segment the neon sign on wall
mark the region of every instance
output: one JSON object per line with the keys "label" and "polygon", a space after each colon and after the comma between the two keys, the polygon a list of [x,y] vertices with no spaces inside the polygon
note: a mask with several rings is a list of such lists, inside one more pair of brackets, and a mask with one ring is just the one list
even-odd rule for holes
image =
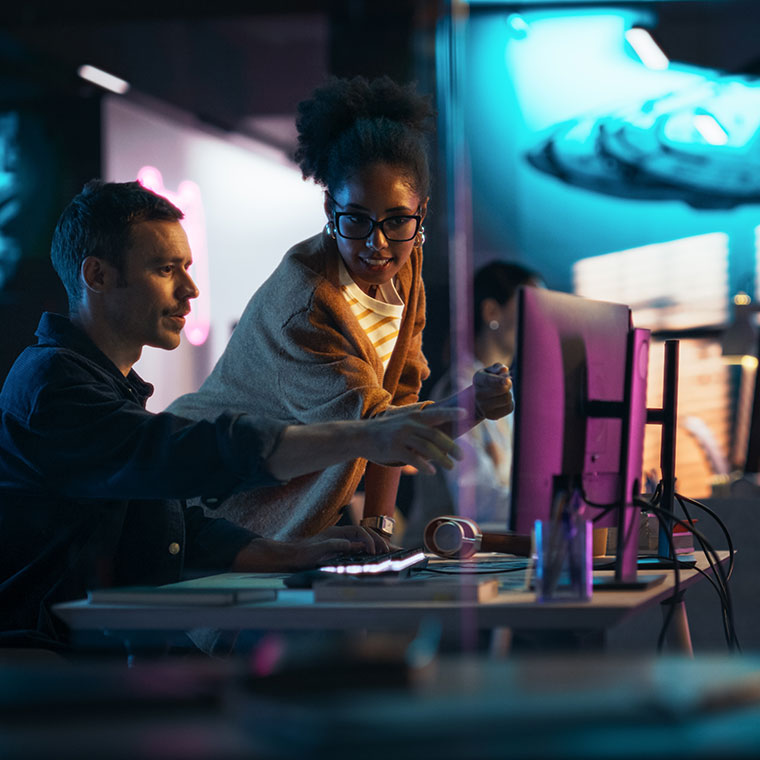
{"label": "neon sign on wall", "polygon": [[193,263],[190,268],[190,273],[200,291],[200,295],[193,303],[191,312],[187,316],[184,332],[191,345],[200,346],[207,340],[210,328],[209,270],[205,218],[200,189],[196,183],[186,180],[180,182],[176,194],[165,187],[161,173],[156,167],[146,166],[138,170],[137,181],[144,187],[164,197],[180,209],[185,214],[181,223],[185,229],[193,256]]}

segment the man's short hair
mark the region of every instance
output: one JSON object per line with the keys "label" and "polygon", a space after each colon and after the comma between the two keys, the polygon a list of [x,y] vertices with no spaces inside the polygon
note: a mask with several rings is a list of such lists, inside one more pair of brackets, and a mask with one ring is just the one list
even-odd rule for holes
{"label": "man's short hair", "polygon": [[109,183],[93,179],[85,185],[83,189],[65,208],[57,223],[51,244],[51,259],[54,268],[63,283],[68,296],[70,309],[74,309],[82,298],[82,287],[79,277],[82,263],[87,256],[99,257],[117,268],[120,273],[124,272],[124,256],[129,243],[132,226],[142,221],[177,221],[183,218],[183,212],[166,199],[145,188],[137,182]]}

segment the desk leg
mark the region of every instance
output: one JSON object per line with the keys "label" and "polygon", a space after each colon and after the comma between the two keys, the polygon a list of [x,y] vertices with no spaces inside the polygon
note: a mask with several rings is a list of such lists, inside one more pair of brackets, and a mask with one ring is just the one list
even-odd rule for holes
{"label": "desk leg", "polygon": [[683,594],[682,593],[660,603],[664,622],[672,611],[672,617],[666,633],[666,641],[673,650],[690,658],[694,656],[685,602]]}
{"label": "desk leg", "polygon": [[510,652],[512,643],[512,630],[509,628],[496,628],[491,631],[489,650],[489,656],[493,658],[503,658],[508,656]]}

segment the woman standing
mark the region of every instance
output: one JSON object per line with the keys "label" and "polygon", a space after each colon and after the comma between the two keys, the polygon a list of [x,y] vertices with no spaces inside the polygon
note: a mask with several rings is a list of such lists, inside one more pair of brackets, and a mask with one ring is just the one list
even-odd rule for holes
{"label": "woman standing", "polygon": [[[349,80],[333,79],[299,105],[297,160],[303,174],[324,188],[325,229],[290,249],[274,273],[253,296],[214,370],[198,392],[181,397],[170,407],[173,412],[194,418],[217,416],[221,409],[259,414],[296,423],[367,418],[415,404],[428,368],[422,349],[425,303],[422,270],[423,221],[427,212],[429,178],[426,139],[434,115],[427,99],[385,77],[371,81],[359,77]],[[356,460],[270,487],[231,497],[220,507],[223,514],[263,535],[280,538],[308,537],[336,523],[364,475],[364,523],[389,538],[400,469]],[[502,416],[513,409],[506,367],[480,373],[470,394],[478,418]]]}

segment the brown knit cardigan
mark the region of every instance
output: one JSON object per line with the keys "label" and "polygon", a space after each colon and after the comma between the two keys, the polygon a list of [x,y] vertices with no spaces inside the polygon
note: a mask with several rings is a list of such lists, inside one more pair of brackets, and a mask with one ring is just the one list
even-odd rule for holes
{"label": "brown knit cardigan", "polygon": [[[422,249],[417,246],[397,277],[396,286],[405,305],[399,336],[385,373],[376,352],[341,293],[338,272],[339,253],[335,241],[323,233],[291,247],[275,271],[252,297],[220,360],[198,392],[182,396],[169,407],[169,411],[195,419],[215,417],[225,409],[298,423],[369,418],[390,407],[416,403],[421,383],[430,374],[422,349],[422,332],[425,320],[425,295],[421,277]],[[359,458],[282,484],[230,496],[215,513],[273,539],[310,536],[334,524],[356,490],[367,462]]]}

